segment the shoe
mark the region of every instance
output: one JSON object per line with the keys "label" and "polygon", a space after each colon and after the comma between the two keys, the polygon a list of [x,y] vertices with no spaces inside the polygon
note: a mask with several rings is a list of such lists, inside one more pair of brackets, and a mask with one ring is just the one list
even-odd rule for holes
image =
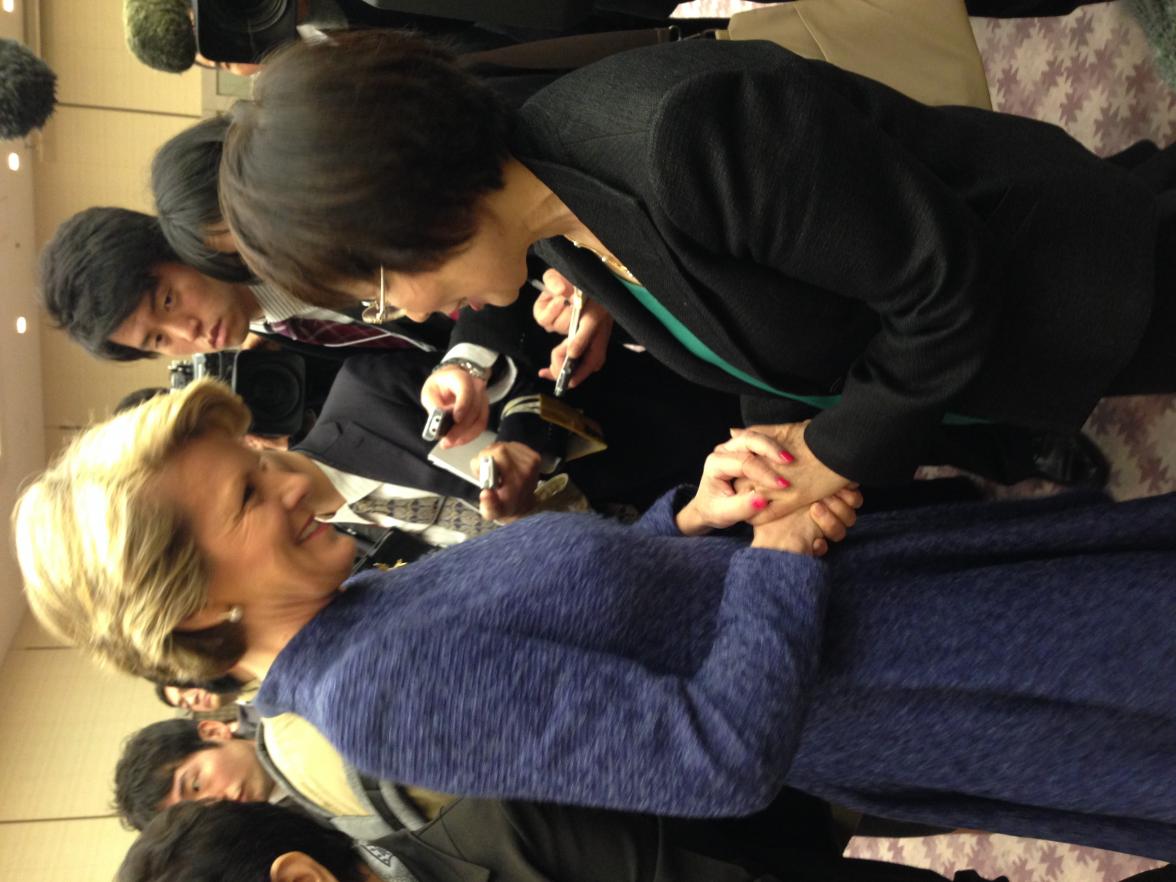
{"label": "shoe", "polygon": [[1034,476],[1060,484],[1093,488],[1104,488],[1109,477],[1109,465],[1105,456],[1089,437],[1080,431],[1071,433],[1057,432],[1044,432],[1033,436],[1033,461],[1036,472]]}

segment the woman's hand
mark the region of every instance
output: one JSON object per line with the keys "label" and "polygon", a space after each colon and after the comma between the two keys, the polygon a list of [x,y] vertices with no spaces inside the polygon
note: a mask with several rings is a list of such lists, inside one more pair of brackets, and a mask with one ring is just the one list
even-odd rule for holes
{"label": "woman's hand", "polygon": [[[782,474],[792,456],[769,437],[749,431],[717,446],[707,458],[695,497],[679,511],[676,517],[677,526],[684,535],[700,535],[715,529],[722,529],[751,519],[768,507],[771,491],[763,492],[759,485],[773,486],[777,490],[789,484]],[[744,479],[748,482],[746,491],[735,490],[734,482]]]}
{"label": "woman's hand", "polygon": [[[787,486],[779,485],[779,492],[771,492],[770,499],[772,520],[803,509],[813,503],[831,496],[841,489],[856,485],[826,466],[810,450],[803,434],[810,421],[795,423],[757,426],[731,430],[733,439],[737,439],[749,433],[772,441],[791,455],[786,469],[780,473],[788,482]],[[757,481],[758,488],[763,492],[773,491],[773,485]]]}
{"label": "woman's hand", "polygon": [[449,411],[454,423],[442,440],[442,446],[446,448],[460,445],[473,440],[487,427],[489,418],[489,404],[486,381],[472,376],[458,365],[452,364],[437,370],[428,377],[422,387],[420,398],[422,406],[429,412],[436,408]]}
{"label": "woman's hand", "polygon": [[537,297],[533,307],[533,316],[537,324],[549,333],[558,334],[566,337],[570,327],[571,309],[570,300],[574,287],[558,270],[548,269],[543,275],[542,280],[544,288]]}
{"label": "woman's hand", "polygon": [[[574,388],[604,365],[613,324],[612,316],[597,302],[585,297],[577,333],[571,340],[565,340],[552,349],[550,366],[539,371],[540,377],[554,381],[567,355],[579,361],[569,381],[569,388]],[[539,295],[533,308],[534,319],[546,330],[566,336],[569,330],[572,309],[569,301],[573,290],[571,283],[556,270],[550,268],[543,276],[545,290]]]}
{"label": "woman's hand", "polygon": [[752,547],[770,549],[808,555],[822,556],[828,551],[829,543],[841,541],[856,521],[856,510],[862,503],[862,495],[855,489],[844,488],[833,495],[810,505],[806,510],[796,511],[766,523],[760,523],[755,526]]}
{"label": "woman's hand", "polygon": [[535,503],[534,494],[538,481],[541,455],[521,442],[498,442],[482,450],[471,462],[471,473],[477,474],[481,457],[493,457],[499,480],[494,488],[481,490],[479,502],[480,514],[487,520],[513,519],[524,515],[532,509]]}

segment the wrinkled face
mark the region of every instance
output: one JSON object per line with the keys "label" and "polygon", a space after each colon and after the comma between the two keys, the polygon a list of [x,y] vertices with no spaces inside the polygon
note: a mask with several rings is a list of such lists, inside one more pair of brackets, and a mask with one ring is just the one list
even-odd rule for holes
{"label": "wrinkled face", "polygon": [[272,469],[253,451],[225,432],[211,432],[186,444],[161,470],[157,491],[183,514],[209,571],[208,607],[186,620],[183,627],[192,630],[209,627],[222,621],[228,605],[241,605],[248,620],[252,609],[330,597],[348,574],[353,561],[354,540],[317,520],[308,501],[309,479],[303,474]]}
{"label": "wrinkled face", "polygon": [[163,691],[168,703],[175,707],[193,711],[208,711],[220,708],[223,702],[223,696],[198,687],[165,686]]}
{"label": "wrinkled face", "polygon": [[259,762],[253,741],[233,738],[227,732],[222,736],[215,735],[204,740],[216,742],[213,746],[190,755],[173,770],[171,789],[160,806],[161,810],[179,802],[188,801],[225,799],[242,802],[262,802],[268,800],[274,784]]}
{"label": "wrinkled face", "polygon": [[261,311],[248,286],[213,279],[184,264],[164,263],[154,267],[156,286],[146,293],[134,311],[110,336],[109,341],[133,348],[175,357],[212,352],[239,346],[248,334],[250,321],[261,316]]}
{"label": "wrinkled face", "polygon": [[[518,298],[520,289],[527,281],[526,251],[513,248],[502,233],[502,227],[493,217],[485,215],[475,235],[460,251],[435,270],[417,273],[385,272],[385,300],[389,307],[401,309],[413,321],[424,322],[431,313],[451,314],[465,305],[478,310],[485,306],[507,306]],[[374,280],[357,280],[342,286],[359,300],[377,301],[380,286],[378,273]]]}

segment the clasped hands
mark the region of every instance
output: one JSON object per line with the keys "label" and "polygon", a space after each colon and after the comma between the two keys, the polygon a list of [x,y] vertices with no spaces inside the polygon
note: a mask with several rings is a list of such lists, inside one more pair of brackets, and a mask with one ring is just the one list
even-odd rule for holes
{"label": "clasped hands", "polygon": [[830,542],[840,541],[856,521],[856,511],[863,499],[856,486],[824,465],[812,453],[803,437],[807,422],[731,429],[732,439],[717,446],[706,461],[696,496],[675,516],[678,527],[684,535],[699,535],[746,521],[755,529],[752,546],[819,556],[826,553]]}

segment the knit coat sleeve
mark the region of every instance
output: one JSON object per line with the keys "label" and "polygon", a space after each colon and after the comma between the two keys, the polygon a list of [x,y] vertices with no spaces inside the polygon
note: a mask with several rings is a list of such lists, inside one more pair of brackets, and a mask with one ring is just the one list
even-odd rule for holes
{"label": "knit coat sleeve", "polygon": [[[527,799],[674,815],[713,816],[749,813],[763,807],[780,790],[797,744],[818,659],[825,589],[822,565],[812,559],[744,547],[731,556],[703,637],[681,633],[680,643],[697,642],[699,651],[684,665],[671,662],[675,650],[645,654],[625,628],[650,628],[649,639],[677,648],[678,634],[655,633],[660,619],[655,610],[637,623],[612,620],[610,607],[601,608],[586,621],[583,629],[560,641],[474,621],[385,631],[375,624],[365,640],[340,642],[319,677],[308,714],[349,761],[370,774],[454,794]],[[668,602],[690,587],[675,583],[664,592]]]}

